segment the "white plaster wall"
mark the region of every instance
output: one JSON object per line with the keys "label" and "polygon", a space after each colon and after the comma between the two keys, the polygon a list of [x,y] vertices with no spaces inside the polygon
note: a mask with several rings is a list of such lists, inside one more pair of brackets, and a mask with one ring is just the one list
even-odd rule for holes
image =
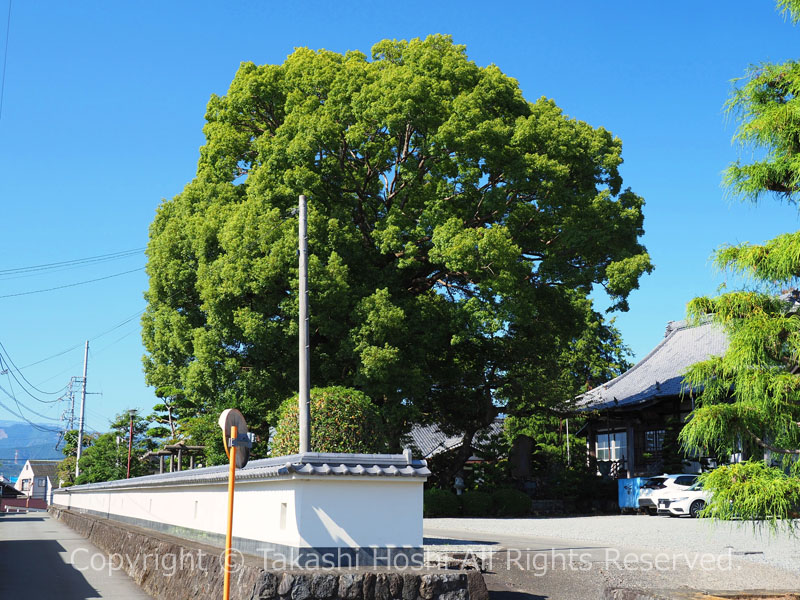
{"label": "white plaster wall", "polygon": [[326,477],[298,481],[297,493],[298,527],[301,542],[299,547],[421,547],[423,539],[423,501],[422,480],[372,478],[362,477],[345,480],[337,478]]}
{"label": "white plaster wall", "polygon": [[[233,531],[234,536],[294,547],[422,547],[422,479],[371,477],[296,477],[236,482]],[[76,509],[84,509],[111,516],[117,515],[221,534],[225,534],[227,507],[227,483],[184,485],[98,490],[55,490],[53,504]]]}

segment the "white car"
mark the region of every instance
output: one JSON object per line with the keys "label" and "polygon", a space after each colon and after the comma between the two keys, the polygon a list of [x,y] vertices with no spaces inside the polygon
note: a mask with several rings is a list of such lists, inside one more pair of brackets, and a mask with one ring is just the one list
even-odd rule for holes
{"label": "white car", "polygon": [[677,492],[663,496],[658,499],[658,514],[667,514],[676,517],[688,515],[693,518],[697,518],[697,513],[704,508],[710,496],[709,492],[703,490],[701,483],[696,483],[685,490],[681,492]]}
{"label": "white car", "polygon": [[665,474],[663,475],[649,478],[641,487],[638,498],[638,505],[640,509],[646,509],[652,516],[658,513],[658,499],[664,497],[683,491],[687,489],[694,484],[697,478],[697,474]]}

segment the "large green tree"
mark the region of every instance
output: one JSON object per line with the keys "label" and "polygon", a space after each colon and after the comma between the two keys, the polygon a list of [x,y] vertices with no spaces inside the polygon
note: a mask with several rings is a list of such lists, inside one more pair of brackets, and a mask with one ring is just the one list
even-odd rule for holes
{"label": "large green tree", "polygon": [[[767,519],[774,525],[800,510],[800,371],[800,296],[792,288],[800,277],[800,232],[788,233],[760,245],[744,244],[723,247],[714,255],[717,266],[749,279],[748,289],[710,297],[695,298],[688,306],[689,317],[698,322],[711,318],[726,330],[731,344],[725,355],[695,365],[686,377],[693,388],[702,390],[691,419],[680,435],[685,445],[692,450],[724,457],[740,451],[751,458],[747,463],[724,466],[706,476],[706,487],[715,493],[707,511],[713,517]],[[727,106],[739,121],[735,138],[754,160],[733,163],[726,172],[726,182],[732,193],[753,202],[770,195],[794,204],[800,197],[800,106],[800,62],[790,61],[782,64],[763,64],[751,67],[744,78],[738,81]],[[784,0],[777,3],[796,22],[800,13],[800,1]]]}
{"label": "large green tree", "polygon": [[173,388],[182,400],[183,427],[210,432],[217,412],[227,405],[240,408],[262,440],[268,435],[269,414],[297,388],[297,220],[292,211],[301,192],[309,196],[309,217],[312,377],[314,385],[343,385],[364,391],[381,409],[395,445],[413,420],[435,420],[468,437],[502,411],[524,410],[522,400],[546,395],[563,351],[584,335],[588,315],[596,315],[586,298],[597,286],[605,289],[614,309],[626,310],[628,294],[652,265],[639,239],[643,232],[642,198],[621,184],[621,142],[606,130],[566,117],[551,99],[525,100],[516,81],[495,66],[479,67],[448,36],[434,35],[422,40],[379,42],[369,58],[360,52],[337,53],[299,48],[281,65],[241,64],[226,96],[211,96],[197,174],[179,195],[161,205],[151,227],[147,269],[150,279],[143,325],[146,380],[152,386]]}

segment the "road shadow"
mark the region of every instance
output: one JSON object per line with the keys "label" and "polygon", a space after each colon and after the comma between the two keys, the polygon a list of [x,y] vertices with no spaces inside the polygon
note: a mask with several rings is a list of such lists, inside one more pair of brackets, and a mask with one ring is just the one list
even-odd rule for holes
{"label": "road shadow", "polygon": [[460,546],[467,545],[498,545],[498,541],[484,540],[461,539],[453,538],[423,537],[423,545],[456,545]]}
{"label": "road shadow", "polygon": [[496,591],[489,591],[490,600],[548,600],[551,596],[538,595],[520,591],[502,590]]}
{"label": "road shadow", "polygon": [[33,521],[44,521],[46,517],[16,517],[12,520],[16,523],[16,522]]}
{"label": "road shadow", "polygon": [[[100,593],[92,586],[77,569],[63,561],[60,553],[65,553],[66,549],[55,540],[13,540],[0,542],[0,598],[57,598],[61,600],[83,600],[102,597]],[[23,518],[14,521],[32,520]]]}

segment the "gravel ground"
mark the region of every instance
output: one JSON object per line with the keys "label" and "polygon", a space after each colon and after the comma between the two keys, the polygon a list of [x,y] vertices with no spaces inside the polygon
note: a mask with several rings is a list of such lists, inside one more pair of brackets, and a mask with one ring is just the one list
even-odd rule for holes
{"label": "gravel ground", "polygon": [[700,519],[657,517],[642,515],[619,515],[562,518],[518,519],[424,519],[425,528],[456,530],[479,533],[500,534],[537,538],[553,538],[589,542],[605,545],[626,545],[663,551],[724,554],[730,551],[736,557],[760,563],[764,563],[800,574],[800,538],[787,533],[775,534],[766,529],[757,529],[749,522],[715,523]]}
{"label": "gravel ground", "polygon": [[[754,528],[752,523],[716,523],[694,519],[631,515],[528,519],[424,519],[426,544],[436,545],[459,540],[470,540],[479,550],[492,543],[493,570],[485,576],[493,595],[505,591],[526,592],[529,598],[561,598],[594,600],[603,596],[603,590],[610,589],[731,591],[736,590],[800,590],[800,538],[785,533],[776,534]],[[524,560],[546,561],[551,568],[535,574],[530,567],[503,566],[504,559],[521,548]],[[679,556],[678,563],[663,569],[649,568],[647,561],[657,555]],[[726,558],[719,566],[705,569],[690,561],[711,555]],[[609,561],[609,554],[617,551],[634,556],[632,567]],[[569,563],[578,568],[564,567],[562,556],[571,551],[588,553],[588,558]],[[591,562],[591,568],[585,571],[581,567],[585,559]]]}

